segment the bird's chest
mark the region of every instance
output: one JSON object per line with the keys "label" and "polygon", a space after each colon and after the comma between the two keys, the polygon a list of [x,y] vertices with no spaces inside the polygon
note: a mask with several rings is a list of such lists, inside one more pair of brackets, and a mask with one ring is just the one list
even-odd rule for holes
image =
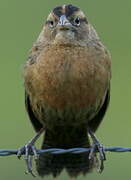
{"label": "bird's chest", "polygon": [[78,108],[91,106],[97,104],[101,101],[102,97],[105,92],[107,84],[108,79],[106,69],[102,63],[102,59],[98,58],[98,61],[95,56],[95,55],[86,48],[76,47],[54,47],[45,49],[38,58],[36,63],[26,68],[25,73],[25,86],[29,94],[32,98],[33,104],[47,104],[52,107],[60,109],[60,108],[64,108],[68,106],[70,107],[74,107]]}

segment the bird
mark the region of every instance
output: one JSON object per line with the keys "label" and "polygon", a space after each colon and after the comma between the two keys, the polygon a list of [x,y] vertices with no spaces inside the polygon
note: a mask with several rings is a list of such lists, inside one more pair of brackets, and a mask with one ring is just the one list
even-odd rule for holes
{"label": "bird", "polygon": [[[34,175],[32,168],[32,156],[30,156],[30,152],[32,152],[36,160],[36,167],[38,174],[42,177],[49,175],[57,177],[65,168],[70,177],[76,177],[80,174],[86,175],[95,168],[98,168],[101,173],[104,167],[105,154],[102,145],[95,135],[95,133],[102,121],[109,105],[110,97],[111,65],[111,57],[110,53],[99,37],[95,29],[82,10],[78,7],[71,4],[64,5],[56,6],[49,14],[40,34],[30,51],[26,62],[23,69],[24,84],[25,90],[25,104],[28,115],[36,133],[36,135],[24,146],[20,148],[17,155],[20,158],[23,152],[25,152],[25,158],[27,165],[27,171],[33,175]],[[41,149],[60,148],[66,149],[80,147],[91,148],[90,152],[78,154],[42,154],[38,155],[34,144],[43,132],[44,136]],[[95,150],[99,151],[100,158],[99,159]]]}

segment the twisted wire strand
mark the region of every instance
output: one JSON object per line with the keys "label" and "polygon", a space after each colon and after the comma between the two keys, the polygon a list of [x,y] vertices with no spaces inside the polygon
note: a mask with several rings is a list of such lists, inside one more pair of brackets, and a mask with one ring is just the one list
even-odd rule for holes
{"label": "twisted wire strand", "polygon": [[[69,153],[78,154],[88,152],[92,149],[90,148],[75,148],[65,149],[53,148],[49,148],[51,149],[37,150],[38,155],[39,154],[65,154]],[[111,147],[104,147],[103,149],[104,151],[113,152],[131,152],[131,147],[127,148],[129,147],[120,147],[115,146]],[[6,156],[17,155],[18,151],[19,150],[13,149],[1,149],[0,152],[0,156]],[[32,155],[32,152],[30,152],[30,155]],[[96,152],[98,152],[97,149]],[[25,154],[24,152],[23,155]]]}

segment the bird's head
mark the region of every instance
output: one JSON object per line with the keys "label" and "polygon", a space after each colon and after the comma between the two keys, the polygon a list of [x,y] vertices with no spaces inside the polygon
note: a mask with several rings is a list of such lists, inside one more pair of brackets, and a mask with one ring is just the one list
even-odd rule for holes
{"label": "bird's head", "polygon": [[71,5],[64,5],[62,6],[58,6],[52,10],[47,19],[44,26],[43,32],[42,34],[48,43],[65,44],[75,44],[87,42],[87,41],[89,38],[90,29],[91,27],[86,17],[82,11],[78,7]]}

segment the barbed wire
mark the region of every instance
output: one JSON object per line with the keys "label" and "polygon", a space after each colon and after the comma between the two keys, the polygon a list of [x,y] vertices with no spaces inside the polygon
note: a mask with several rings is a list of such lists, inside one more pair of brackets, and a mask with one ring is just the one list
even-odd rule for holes
{"label": "barbed wire", "polygon": [[[65,154],[69,153],[78,154],[88,152],[92,149],[90,148],[75,148],[65,149],[53,148],[49,148],[51,149],[37,150],[38,155],[39,154]],[[116,146],[112,147],[103,147],[104,152],[105,151],[112,152],[131,152],[131,147],[119,147]],[[19,150],[13,149],[1,149],[0,152],[0,156],[6,156],[17,155],[18,151]],[[30,151],[30,155],[33,155],[32,151],[31,153]],[[98,152],[97,148],[96,151],[97,152]],[[21,154],[23,155],[26,153]]]}

